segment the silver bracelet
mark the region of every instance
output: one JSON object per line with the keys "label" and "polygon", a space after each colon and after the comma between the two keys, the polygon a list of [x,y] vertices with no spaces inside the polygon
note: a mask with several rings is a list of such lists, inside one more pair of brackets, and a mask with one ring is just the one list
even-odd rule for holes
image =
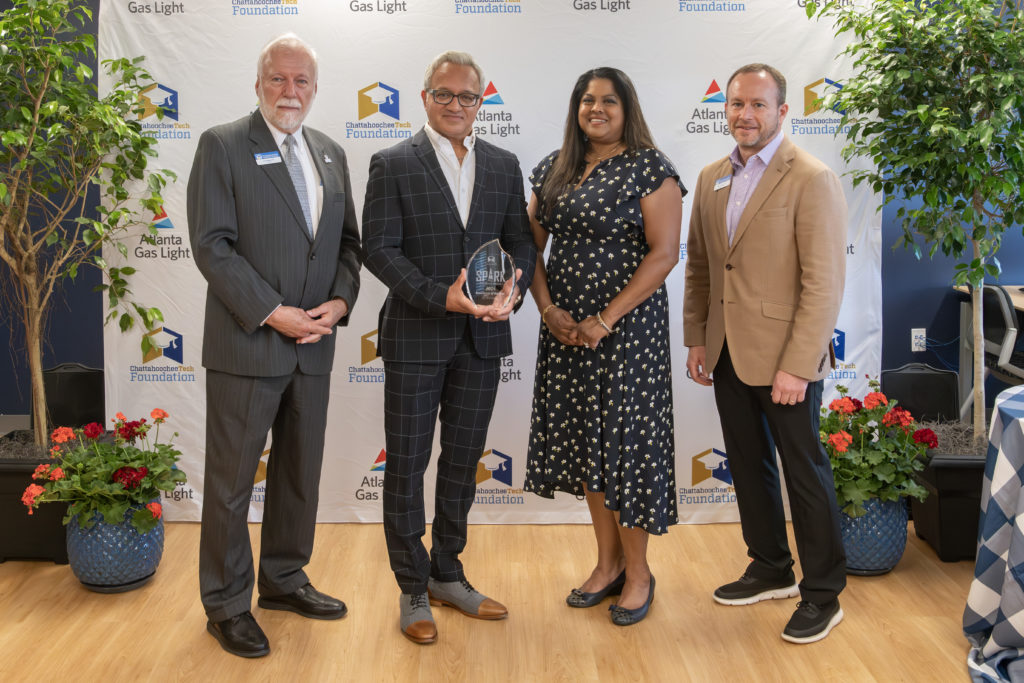
{"label": "silver bracelet", "polygon": [[599,324],[604,330],[610,334],[614,332],[603,320],[599,311],[595,316]]}

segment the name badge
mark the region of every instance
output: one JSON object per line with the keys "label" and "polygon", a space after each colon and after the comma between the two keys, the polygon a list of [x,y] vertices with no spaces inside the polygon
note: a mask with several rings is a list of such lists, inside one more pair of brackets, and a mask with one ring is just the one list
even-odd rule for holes
{"label": "name badge", "polygon": [[281,163],[282,159],[280,154],[277,150],[272,152],[255,153],[254,158],[257,164],[260,166],[271,164]]}
{"label": "name badge", "polygon": [[732,174],[721,178],[715,181],[714,188],[714,192],[719,190],[731,186]]}

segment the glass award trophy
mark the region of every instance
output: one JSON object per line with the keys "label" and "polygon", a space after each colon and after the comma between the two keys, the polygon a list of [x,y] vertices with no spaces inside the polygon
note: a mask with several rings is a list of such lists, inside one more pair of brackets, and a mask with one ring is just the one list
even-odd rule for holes
{"label": "glass award trophy", "polygon": [[466,266],[466,294],[476,305],[487,306],[496,303],[503,306],[511,299],[514,288],[515,266],[511,256],[503,250],[497,238],[486,243],[474,252]]}

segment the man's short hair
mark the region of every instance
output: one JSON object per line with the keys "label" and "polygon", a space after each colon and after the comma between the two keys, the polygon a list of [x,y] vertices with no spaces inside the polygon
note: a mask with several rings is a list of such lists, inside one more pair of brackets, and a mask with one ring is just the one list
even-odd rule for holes
{"label": "man's short hair", "polygon": [[283,48],[302,51],[308,54],[313,64],[313,80],[317,81],[318,65],[318,60],[316,52],[312,47],[293,32],[287,32],[272,39],[262,48],[257,61],[257,77],[262,78],[264,69],[271,58],[273,51]]}
{"label": "man's short hair", "polygon": [[752,63],[740,67],[731,75],[727,84],[726,95],[733,79],[740,74],[765,72],[770,75],[775,82],[777,87],[778,97],[777,105],[780,106],[786,102],[787,87],[785,78],[780,71],[769,65],[761,63]]}
{"label": "man's short hair", "polygon": [[432,86],[432,79],[436,71],[445,63],[449,63],[461,66],[468,66],[474,69],[478,78],[479,88],[480,92],[476,94],[482,94],[485,87],[484,74],[482,69],[475,60],[469,53],[465,52],[450,50],[442,53],[437,56],[426,69],[424,80],[424,90],[430,90]]}

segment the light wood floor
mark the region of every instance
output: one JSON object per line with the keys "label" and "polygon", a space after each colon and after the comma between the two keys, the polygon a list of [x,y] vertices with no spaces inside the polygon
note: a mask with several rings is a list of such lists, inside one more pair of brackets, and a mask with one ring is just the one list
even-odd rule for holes
{"label": "light wood floor", "polygon": [[0,563],[0,681],[19,681],[643,681],[966,681],[966,644],[959,626],[973,568],[970,562],[944,563],[911,532],[906,554],[892,574],[869,578],[851,577],[841,601],[847,617],[826,640],[810,645],[791,645],[778,637],[797,600],[773,601],[746,607],[720,607],[709,597],[714,587],[741,574],[744,558],[738,524],[682,525],[651,541],[649,557],[658,583],[652,610],[646,621],[626,629],[609,622],[607,605],[584,610],[566,607],[563,596],[589,573],[594,552],[589,526],[472,526],[464,559],[469,578],[480,590],[510,606],[511,618],[496,623],[472,620],[444,607],[434,608],[440,636],[437,644],[421,647],[405,640],[398,630],[398,590],[388,567],[380,524],[320,524],[310,572],[314,585],[347,601],[350,613],[337,622],[311,621],[290,613],[253,610],[271,641],[272,654],[258,661],[227,655],[205,631],[197,584],[198,524],[168,523],[164,558],[154,580],[144,588],[122,595],[101,595],[82,589],[68,567],[36,562]]}

